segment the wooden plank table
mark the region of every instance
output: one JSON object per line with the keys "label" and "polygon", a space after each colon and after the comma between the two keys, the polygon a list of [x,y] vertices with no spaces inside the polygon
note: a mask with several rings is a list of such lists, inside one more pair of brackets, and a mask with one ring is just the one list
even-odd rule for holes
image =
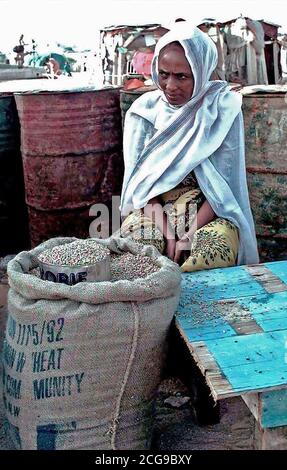
{"label": "wooden plank table", "polygon": [[261,448],[287,448],[287,260],[265,264],[235,267],[202,271],[195,273],[183,273],[181,297],[176,316],[176,327],[205,379],[215,401],[230,397],[241,396],[259,423],[261,434]]}

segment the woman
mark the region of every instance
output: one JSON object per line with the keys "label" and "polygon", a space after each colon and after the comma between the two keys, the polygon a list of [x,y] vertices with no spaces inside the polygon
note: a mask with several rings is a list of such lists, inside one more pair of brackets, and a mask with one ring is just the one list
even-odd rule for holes
{"label": "woman", "polygon": [[180,264],[183,271],[190,271],[258,262],[257,245],[247,189],[244,153],[244,136],[240,94],[231,91],[225,81],[209,81],[217,63],[217,51],[213,41],[196,27],[191,28],[187,23],[178,23],[158,41],[152,64],[152,77],[159,90],[146,93],[136,100],[127,113],[125,122],[124,143],[125,172],[121,200],[121,212],[125,218],[121,231],[123,236],[130,236],[145,243],[153,243],[161,252]]}

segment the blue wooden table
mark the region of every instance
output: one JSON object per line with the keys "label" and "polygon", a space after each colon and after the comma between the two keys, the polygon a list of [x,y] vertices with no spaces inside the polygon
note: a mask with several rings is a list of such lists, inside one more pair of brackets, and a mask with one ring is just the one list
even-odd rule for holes
{"label": "blue wooden table", "polygon": [[[281,442],[283,436],[287,446],[287,268],[287,260],[263,264],[202,271],[197,273],[183,273],[182,278],[182,291],[176,318],[176,326],[204,377],[215,400],[220,400],[228,397],[241,396],[256,418],[262,431],[280,427]],[[265,448],[271,448],[265,433]]]}

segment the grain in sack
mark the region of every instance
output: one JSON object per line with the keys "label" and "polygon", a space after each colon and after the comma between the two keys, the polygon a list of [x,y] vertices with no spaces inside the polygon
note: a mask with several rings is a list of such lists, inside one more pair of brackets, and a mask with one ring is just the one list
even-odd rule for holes
{"label": "grain in sack", "polygon": [[166,340],[171,321],[178,305],[181,277],[181,272],[179,267],[151,246],[141,246],[128,239],[113,238],[97,241],[108,248],[113,256],[147,255],[159,268],[145,277],[99,282],[85,282],[69,285],[45,281],[29,273],[37,267],[37,258],[43,251],[61,244],[71,243],[75,238],[57,238],[47,241],[31,251],[19,253],[8,265],[8,273],[10,288],[8,296],[8,317],[3,355],[3,384],[4,400],[10,433],[16,447],[20,449],[96,449],[141,450],[149,448],[152,431],[152,409],[154,395],[161,378],[161,373],[165,358]]}

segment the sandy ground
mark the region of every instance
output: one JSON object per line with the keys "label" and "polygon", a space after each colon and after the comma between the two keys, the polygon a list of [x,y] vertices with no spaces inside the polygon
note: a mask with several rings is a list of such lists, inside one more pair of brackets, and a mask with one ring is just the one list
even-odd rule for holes
{"label": "sandy ground", "polygon": [[[253,449],[255,446],[256,422],[241,398],[228,399],[221,402],[219,409],[219,422],[215,424],[199,425],[198,420],[199,413],[196,409],[196,403],[193,392],[175,375],[170,375],[168,368],[157,392],[152,450],[156,451],[187,450],[222,450]],[[7,309],[6,305],[8,288],[7,278],[0,270],[0,351],[2,347],[7,314]],[[0,450],[13,450],[14,446],[5,433],[4,407],[1,398],[0,407]],[[171,398],[176,399],[175,402],[187,401],[177,408],[168,403]],[[2,376],[0,365],[0,377]]]}

